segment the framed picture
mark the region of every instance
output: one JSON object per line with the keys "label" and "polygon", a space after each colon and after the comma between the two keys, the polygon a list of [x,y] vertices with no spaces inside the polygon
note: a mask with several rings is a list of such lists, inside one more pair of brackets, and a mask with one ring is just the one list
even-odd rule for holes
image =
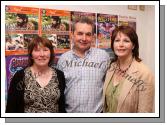
{"label": "framed picture", "polygon": [[128,5],[128,9],[133,10],[137,10],[137,5]]}
{"label": "framed picture", "polygon": [[142,11],[146,10],[145,9],[145,5],[139,5],[139,9]]}

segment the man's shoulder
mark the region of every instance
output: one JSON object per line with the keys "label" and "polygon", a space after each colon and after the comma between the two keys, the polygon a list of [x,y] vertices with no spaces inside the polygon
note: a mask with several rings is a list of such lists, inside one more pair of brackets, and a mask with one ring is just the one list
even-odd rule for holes
{"label": "man's shoulder", "polygon": [[97,51],[101,52],[106,53],[106,51],[102,49],[98,48],[92,48],[93,51]]}
{"label": "man's shoulder", "polygon": [[66,58],[71,56],[72,54],[72,50],[70,50],[66,52],[61,55],[60,58]]}
{"label": "man's shoulder", "polygon": [[108,54],[105,50],[98,48],[92,48],[93,53],[96,54],[106,56],[104,55],[108,56]]}

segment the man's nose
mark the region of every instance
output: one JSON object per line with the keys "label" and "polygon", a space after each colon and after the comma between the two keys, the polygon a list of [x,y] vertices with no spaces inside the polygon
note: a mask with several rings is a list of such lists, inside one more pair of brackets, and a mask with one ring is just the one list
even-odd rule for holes
{"label": "man's nose", "polygon": [[86,34],[83,34],[82,40],[86,40]]}

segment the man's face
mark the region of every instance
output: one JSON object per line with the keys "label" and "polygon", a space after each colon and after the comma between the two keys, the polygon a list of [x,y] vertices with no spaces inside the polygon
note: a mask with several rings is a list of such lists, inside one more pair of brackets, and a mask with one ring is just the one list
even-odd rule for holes
{"label": "man's face", "polygon": [[58,24],[58,22],[56,20],[52,19],[51,18],[52,26],[52,27],[57,28]]}
{"label": "man's face", "polygon": [[16,18],[17,24],[17,26],[22,27],[24,25],[25,21],[21,18],[17,16]]}
{"label": "man's face", "polygon": [[51,19],[52,24],[57,24],[57,21],[53,19]]}
{"label": "man's face", "polygon": [[78,49],[76,50],[84,52],[87,50],[91,47],[91,45],[93,38],[92,30],[93,30],[91,25],[84,23],[79,23],[75,24],[75,30],[73,34],[74,49]]}

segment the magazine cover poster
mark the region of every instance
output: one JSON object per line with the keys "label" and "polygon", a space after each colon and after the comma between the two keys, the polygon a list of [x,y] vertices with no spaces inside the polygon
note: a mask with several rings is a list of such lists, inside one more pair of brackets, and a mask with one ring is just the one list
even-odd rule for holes
{"label": "magazine cover poster", "polygon": [[37,34],[6,34],[5,37],[5,41],[6,39],[5,43],[6,51],[15,50],[26,50],[28,49],[28,45],[32,39],[38,36]]}
{"label": "magazine cover poster", "polygon": [[7,32],[11,33],[9,32],[22,33],[38,33],[39,17],[39,9],[37,8],[24,7],[16,6],[6,6],[5,9],[6,13],[5,11],[5,28],[6,32]]}
{"label": "magazine cover poster", "polygon": [[61,31],[69,33],[70,29],[69,22],[70,24],[70,12],[68,11],[62,10],[46,9],[41,9],[40,11],[41,15],[42,27],[42,33],[48,33],[63,32]]}
{"label": "magazine cover poster", "polygon": [[41,34],[42,32],[42,37],[44,37],[50,40],[51,40],[55,50],[56,51],[59,53],[65,52],[66,51],[70,49],[70,33],[71,29],[70,24],[70,12],[68,11],[63,10],[47,9],[41,9],[40,11],[41,15],[41,19],[42,29]]}
{"label": "magazine cover poster", "polygon": [[6,77],[7,81],[6,79],[7,82],[6,85],[8,89],[10,84],[11,79],[16,71],[20,70],[27,66],[28,64],[28,56],[26,55],[12,55],[10,56],[6,56]]}
{"label": "magazine cover poster", "polygon": [[70,39],[69,35],[65,35],[67,34],[63,35],[60,33],[55,34],[57,33],[54,34],[42,34],[42,37],[46,38],[50,40],[51,40],[52,44],[54,47],[54,49],[70,49]]}
{"label": "magazine cover poster", "polygon": [[119,26],[129,26],[132,27],[136,32],[136,17],[129,16],[125,16],[119,15]]}
{"label": "magazine cover poster", "polygon": [[5,54],[6,56],[13,55],[23,55],[27,54],[28,48],[28,46],[31,40],[39,35],[37,34],[19,34],[12,33],[8,34],[5,34]]}
{"label": "magazine cover poster", "polygon": [[71,24],[73,24],[77,18],[79,18],[85,16],[92,20],[94,23],[94,30],[93,28],[94,32],[93,38],[92,47],[97,47],[96,42],[96,14],[95,13],[83,12],[75,11],[71,11]]}
{"label": "magazine cover poster", "polygon": [[101,48],[111,48],[111,38],[112,32],[118,25],[118,16],[116,15],[100,14],[98,12],[97,17],[97,33],[98,47]]}

